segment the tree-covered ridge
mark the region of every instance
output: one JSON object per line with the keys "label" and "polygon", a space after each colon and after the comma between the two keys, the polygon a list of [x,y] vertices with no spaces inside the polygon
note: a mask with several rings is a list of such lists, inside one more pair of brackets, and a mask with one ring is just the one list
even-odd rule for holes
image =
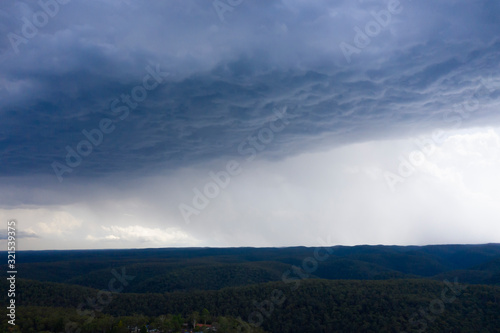
{"label": "tree-covered ridge", "polygon": [[[146,292],[159,293],[177,291],[202,290],[218,290],[226,287],[239,286],[280,280],[282,274],[289,266],[285,264],[270,262],[254,262],[250,263],[234,263],[222,264],[218,263],[208,264],[195,264],[185,267],[176,267],[172,265],[152,264],[137,264],[125,267],[127,274],[134,275],[136,283],[130,285],[125,292],[139,293]],[[65,283],[82,285],[97,288],[106,288],[109,281],[109,271],[105,269],[91,272],[87,274],[67,280]]]}
{"label": "tree-covered ridge", "polygon": [[[314,256],[316,248],[295,247],[293,248],[239,248],[217,249],[209,248],[117,250],[61,251],[39,251],[19,252],[18,257],[18,276],[21,278],[81,285],[101,289],[107,287],[110,271],[114,269],[125,269],[137,278],[135,283],[122,292],[164,292],[188,290],[216,290],[230,286],[239,286],[280,280],[283,273],[292,265],[300,266],[305,258]],[[310,278],[378,280],[400,278],[431,278],[440,280],[457,276],[464,282],[482,284],[500,284],[500,244],[480,245],[398,246],[356,246],[352,247],[338,246],[321,249],[328,252],[328,257],[310,274]]]}
{"label": "tree-covered ridge", "polygon": [[112,300],[96,312],[85,300],[97,298],[98,290],[70,285],[23,280],[19,281],[19,288],[23,291],[18,300],[22,306],[40,306],[76,308],[84,301],[83,310],[119,317],[130,316],[134,314],[156,317],[169,313],[177,313],[186,318],[194,311],[206,308],[214,317],[225,316],[236,318],[240,317],[257,327],[273,332],[415,332],[424,327],[427,332],[497,332],[500,325],[500,287],[479,285],[464,285],[456,281],[443,282],[421,279],[412,280],[358,281],[339,280],[333,281],[313,279],[309,280],[293,280],[222,289],[217,291],[199,291],[150,294],[117,293],[112,295]]}
{"label": "tree-covered ridge", "polygon": [[[86,322],[85,316],[92,316],[92,322],[85,325],[108,325],[105,329],[89,326],[90,331],[109,331],[129,317],[139,317],[150,323],[163,316],[180,321],[206,309],[214,322],[223,317],[237,319],[242,317],[238,330],[257,328],[275,333],[286,332],[413,332],[424,330],[428,332],[495,332],[499,326],[500,244],[477,245],[409,246],[369,246],[309,248],[305,247],[281,248],[235,248],[223,249],[201,248],[173,249],[62,251],[32,251],[16,253],[18,274],[16,280],[16,306],[19,311],[17,321],[35,328],[36,312],[48,308],[64,308],[67,313],[57,318],[50,316],[52,325],[68,324],[66,318],[73,318],[76,323]],[[456,279],[460,286],[469,284],[466,289],[453,286]],[[24,310],[31,308],[23,318]]]}
{"label": "tree-covered ridge", "polygon": [[[195,331],[204,332],[235,333],[241,332],[241,328],[250,327],[249,324],[240,319],[222,316],[214,317],[205,308],[201,312],[195,311],[187,316],[168,314],[152,317],[138,314],[116,317],[108,314],[98,313],[94,315],[80,312],[75,308],[23,306],[17,309],[19,318],[16,326],[9,326],[5,320],[1,323],[1,332],[32,333],[57,333],[61,332],[74,333],[78,332],[83,333],[128,333],[137,329],[140,333],[151,331],[157,332],[172,333],[195,329]],[[266,333],[261,328],[253,328],[254,333]]]}

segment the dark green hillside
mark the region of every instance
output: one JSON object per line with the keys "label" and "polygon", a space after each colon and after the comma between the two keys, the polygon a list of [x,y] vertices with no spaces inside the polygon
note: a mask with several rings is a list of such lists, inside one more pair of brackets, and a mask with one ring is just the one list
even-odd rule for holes
{"label": "dark green hillside", "polygon": [[459,270],[442,273],[434,277],[435,279],[440,280],[452,278],[457,277],[462,281],[466,281],[473,284],[483,284],[500,285],[500,257],[496,257],[496,258],[490,261],[480,265],[472,267],[467,270]]}
{"label": "dark green hillside", "polygon": [[332,258],[332,259],[322,262],[314,273],[317,276],[326,279],[348,279],[371,280],[389,279],[398,278],[410,278],[415,276],[410,275],[375,264],[359,260],[343,258]]}
{"label": "dark green hillside", "polygon": [[[4,332],[27,333],[57,333],[61,332],[70,333],[95,333],[99,332],[124,333],[130,332],[129,327],[140,329],[144,327],[160,330],[164,332],[177,332],[183,328],[191,329],[197,323],[206,323],[212,327],[216,328],[218,332],[227,333],[238,333],[240,327],[250,327],[250,325],[240,319],[224,316],[215,317],[203,310],[201,314],[196,311],[186,316],[175,314],[165,314],[155,317],[146,316],[138,314],[116,317],[99,312],[95,313],[80,313],[73,308],[20,306],[17,310],[18,319],[15,327],[10,326],[4,319],[0,325],[0,330]],[[266,333],[261,328],[253,328],[253,333]]]}
{"label": "dark green hillside", "polygon": [[[279,263],[258,262],[249,264],[224,264],[215,263],[212,265],[198,265],[190,267],[182,267],[175,269],[169,265],[149,265],[143,264],[126,267],[126,273],[135,277],[134,281],[125,292],[136,292],[140,293],[145,292],[160,293],[176,291],[203,290],[215,290],[228,287],[275,281],[281,280],[282,272],[288,268],[287,265]],[[94,288],[107,288],[109,280],[112,276],[108,270],[101,270],[65,281],[67,283],[88,286]]]}
{"label": "dark green hillside", "polygon": [[[287,267],[285,264],[273,263],[265,265],[262,263],[255,263],[251,264],[234,264],[205,266],[201,266],[179,270],[162,276],[157,276],[138,283],[132,286],[128,292],[147,292],[160,293],[176,291],[203,290],[216,290],[228,287],[240,286],[281,280],[282,273]],[[272,266],[268,268],[264,268],[261,266]]]}
{"label": "dark green hillside", "polygon": [[[262,284],[211,291],[178,292],[162,294],[114,294],[98,313],[108,314],[116,317],[137,314],[154,317],[170,313],[180,313],[183,317],[205,308],[214,316],[240,317],[252,323],[261,323],[261,327],[270,332],[414,332],[425,327],[427,332],[497,332],[500,325],[500,288],[491,286],[451,284],[452,288],[443,282],[428,280],[351,281],[341,280],[333,281],[313,279]],[[96,297],[99,291],[86,288],[59,284],[30,281],[19,281],[19,287],[23,292],[18,299],[23,306],[59,306],[75,308],[88,297]],[[93,310],[87,304],[84,309]]]}
{"label": "dark green hillside", "polygon": [[483,244],[481,245],[450,245],[428,246],[418,248],[419,252],[430,254],[441,259],[443,263],[451,268],[458,269],[463,269],[486,263],[500,256],[499,249],[499,244]]}
{"label": "dark green hillside", "polygon": [[[168,324],[177,327],[206,310],[213,321],[222,320],[228,332],[251,332],[235,326],[241,318],[269,332],[416,332],[424,328],[426,332],[500,332],[500,244],[481,245],[399,246],[339,246],[320,248],[295,247],[291,248],[208,248],[66,251],[21,251],[16,254],[17,266],[16,303],[24,332],[55,331],[69,319],[82,323],[95,316],[82,332],[114,332],[122,328],[119,323],[149,323],[168,317]],[[469,284],[463,293],[454,294],[444,280],[455,281]],[[0,282],[7,289],[7,280]],[[6,302],[7,296],[5,292],[1,297]],[[45,315],[51,311],[59,315]]]}
{"label": "dark green hillside", "polygon": [[499,278],[498,259],[500,255],[500,244],[495,244],[478,245],[394,246],[337,246],[321,249],[321,253],[326,254],[326,260],[316,260],[317,248],[298,247],[286,248],[224,248],[220,249],[206,248],[119,250],[61,251],[31,251],[18,253],[18,269],[20,278],[75,284],[96,288],[106,288],[113,270],[125,269],[128,273],[137,277],[136,282],[123,292],[163,292],[177,290],[216,290],[224,287],[246,285],[280,280],[283,273],[293,266],[302,267],[304,260],[315,259],[318,264],[308,277],[330,279],[363,279],[372,280],[421,277],[441,279],[458,276],[462,281],[470,283],[497,284]]}

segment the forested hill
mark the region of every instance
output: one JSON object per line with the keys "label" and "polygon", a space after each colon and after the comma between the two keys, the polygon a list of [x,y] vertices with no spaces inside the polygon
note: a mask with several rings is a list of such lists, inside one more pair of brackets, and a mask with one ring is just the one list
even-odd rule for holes
{"label": "forested hill", "polygon": [[[150,328],[176,333],[190,329],[208,332],[217,327],[217,333],[250,332],[430,332],[500,332],[500,244],[479,245],[399,246],[341,246],[314,248],[302,247],[278,248],[184,248],[70,251],[21,251],[16,253],[17,270],[16,291],[17,326],[12,332],[128,333],[130,327],[142,327],[142,332]],[[6,316],[1,323],[1,331],[10,332]],[[0,284],[8,291],[9,286],[4,279]],[[1,297],[5,305],[8,296],[5,292]]]}
{"label": "forested hill", "polygon": [[[218,291],[198,291],[157,294],[142,294],[120,293],[113,294],[101,304],[97,302],[102,291],[83,287],[47,282],[19,280],[21,311],[26,317],[19,320],[26,327],[33,327],[35,318],[41,311],[40,306],[49,314],[53,322],[63,325],[69,320],[78,321],[77,315],[83,313],[96,318],[94,324],[101,322],[106,318],[111,328],[113,318],[132,321],[127,316],[143,317],[144,322],[153,322],[165,314],[175,314],[182,318],[189,318],[192,312],[206,310],[210,315],[209,322],[216,322],[220,317],[242,318],[246,323],[225,332],[259,332],[261,328],[272,333],[289,332],[453,332],[499,332],[500,322],[500,286],[466,285],[454,282],[443,282],[419,279],[413,280],[363,281],[306,279],[293,281],[258,284],[242,287],[225,288]],[[104,332],[87,327],[83,332]],[[92,305],[95,301],[99,306],[98,310]],[[40,331],[26,330],[22,333]]]}
{"label": "forested hill", "polygon": [[75,284],[99,289],[106,288],[110,278],[111,270],[125,269],[127,273],[136,277],[133,283],[122,292],[163,292],[197,290],[215,290],[225,287],[238,286],[282,280],[284,273],[295,265],[295,273],[307,274],[307,278],[379,280],[401,278],[427,278],[439,280],[458,278],[463,283],[500,285],[500,244],[487,244],[485,245],[460,245],[412,246],[357,246],[351,247],[339,246],[324,248],[293,247],[289,248],[199,248],[119,250],[57,251],[34,251],[18,252],[17,257],[19,277],[28,279]]}

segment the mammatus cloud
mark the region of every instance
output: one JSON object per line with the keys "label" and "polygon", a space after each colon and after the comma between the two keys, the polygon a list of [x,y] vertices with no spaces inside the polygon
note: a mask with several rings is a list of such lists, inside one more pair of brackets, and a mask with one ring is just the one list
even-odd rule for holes
{"label": "mammatus cloud", "polygon": [[[464,92],[475,88],[481,78],[498,71],[498,27],[488,15],[496,4],[484,1],[473,5],[463,2],[447,1],[439,4],[391,1],[349,2],[308,4],[300,1],[266,2],[240,4],[234,20],[221,25],[211,5],[197,3],[136,5],[115,2],[75,3],[61,4],[57,15],[28,43],[20,45],[17,54],[4,40],[1,70],[3,74],[2,125],[0,147],[5,162],[1,168],[4,175],[51,174],[60,180],[69,177],[93,177],[118,172],[153,172],[159,169],[180,167],[236,152],[236,144],[249,133],[263,126],[274,107],[287,105],[293,123],[275,144],[274,155],[284,156],[316,147],[400,135],[426,117],[430,122],[439,121],[443,113],[459,100]],[[391,22],[358,54],[352,54],[352,64],[345,64],[344,52],[339,46],[344,41],[350,42],[362,24],[377,21],[372,14],[390,10],[394,12]],[[3,11],[14,15],[2,28],[6,34],[13,31],[22,34],[24,19],[44,9],[20,3],[16,5],[4,4]],[[498,86],[494,91],[481,95],[482,109],[470,122],[484,124],[496,115],[492,103],[498,96]],[[460,32],[453,29],[457,24],[434,13],[450,11],[455,14],[452,19],[472,28],[468,38],[459,39]],[[142,87],[148,74],[154,80],[145,84],[156,87],[150,91]],[[81,13],[93,17],[88,24],[81,23]],[[439,41],[430,27],[439,28]],[[267,13],[268,21],[262,21],[261,13]],[[287,28],[275,31],[277,24]],[[133,11],[137,17],[127,21]],[[186,22],[195,24],[186,30]],[[423,123],[417,131],[430,125]],[[153,34],[152,23],[158,24]],[[162,82],[157,87],[154,77]],[[425,27],[420,19],[425,16]],[[170,77],[159,77],[168,72]]]}

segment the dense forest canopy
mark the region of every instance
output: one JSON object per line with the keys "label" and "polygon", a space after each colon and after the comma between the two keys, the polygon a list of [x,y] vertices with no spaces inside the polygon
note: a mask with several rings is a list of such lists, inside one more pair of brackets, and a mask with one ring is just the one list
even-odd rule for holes
{"label": "dense forest canopy", "polygon": [[[2,325],[5,332],[128,332],[143,329],[147,331],[180,332],[184,330],[230,332],[441,332],[495,332],[500,325],[500,245],[451,245],[418,247],[374,246],[307,248],[212,248],[18,252],[17,324],[14,328],[3,318]],[[3,281],[4,286],[8,289],[8,281]]]}

